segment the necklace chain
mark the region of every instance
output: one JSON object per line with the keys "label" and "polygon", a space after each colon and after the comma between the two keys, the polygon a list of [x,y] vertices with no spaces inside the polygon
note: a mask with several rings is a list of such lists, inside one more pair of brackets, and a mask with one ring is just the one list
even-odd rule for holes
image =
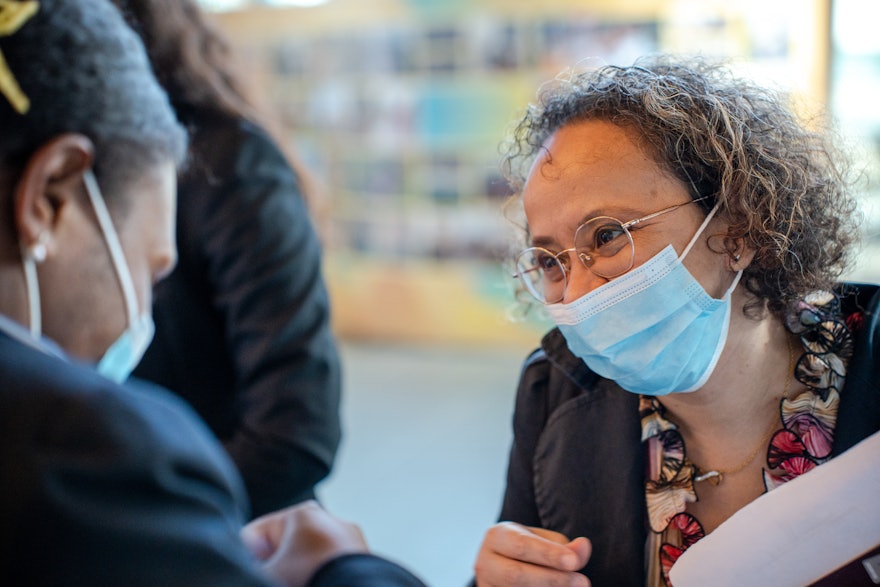
{"label": "necklace chain", "polygon": [[[694,468],[694,482],[709,481],[711,485],[716,486],[720,484],[723,480],[725,475],[732,475],[741,471],[747,467],[755,458],[761,449],[774,433],[777,428],[777,422],[774,420],[771,424],[770,430],[761,440],[756,447],[748,456],[745,460],[735,467],[727,470],[717,469],[705,470],[694,462],[690,461]],[[789,355],[789,367],[787,372],[787,376],[783,392],[783,400],[787,399],[794,371],[795,354],[790,337],[788,335],[787,340]]]}

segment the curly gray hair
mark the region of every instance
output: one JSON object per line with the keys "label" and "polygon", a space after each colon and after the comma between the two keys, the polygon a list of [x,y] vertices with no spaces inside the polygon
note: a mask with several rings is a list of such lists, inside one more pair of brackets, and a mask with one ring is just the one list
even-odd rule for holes
{"label": "curly gray hair", "polygon": [[634,131],[658,165],[692,188],[691,198],[708,196],[702,203],[707,211],[717,203],[730,226],[726,238],[739,239],[757,252],[753,262],[745,269],[743,283],[757,299],[746,307],[749,314],[760,315],[765,307],[779,316],[791,302],[816,289],[831,289],[847,265],[858,237],[857,204],[850,192],[847,159],[830,142],[830,133],[809,130],[801,123],[780,94],[733,75],[728,67],[701,59],[651,55],[628,67],[606,66],[590,71],[574,73],[542,88],[537,103],[530,105],[504,148],[506,174],[514,190],[520,190],[530,163],[552,133],[569,123],[599,118]]}

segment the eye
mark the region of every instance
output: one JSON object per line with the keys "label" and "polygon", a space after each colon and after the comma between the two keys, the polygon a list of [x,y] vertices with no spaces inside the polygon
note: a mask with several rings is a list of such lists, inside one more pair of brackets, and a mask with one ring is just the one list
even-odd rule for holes
{"label": "eye", "polygon": [[544,279],[551,281],[559,281],[563,276],[562,265],[556,257],[548,251],[536,251],[534,256],[535,268],[542,272]]}
{"label": "eye", "polygon": [[618,239],[624,236],[625,232],[623,228],[618,224],[604,224],[595,230],[593,239],[594,243],[594,250],[599,251],[615,242]]}
{"label": "eye", "polygon": [[559,263],[558,259],[548,252],[539,252],[535,254],[535,263],[538,268],[545,271],[556,269],[558,269]]}

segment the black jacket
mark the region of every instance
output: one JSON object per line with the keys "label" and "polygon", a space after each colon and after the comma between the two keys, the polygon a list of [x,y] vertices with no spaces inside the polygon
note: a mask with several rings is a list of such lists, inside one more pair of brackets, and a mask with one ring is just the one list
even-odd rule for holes
{"label": "black jacket", "polygon": [[[593,543],[593,554],[584,572],[596,587],[644,586],[644,549],[647,535],[643,452],[637,396],[592,372],[568,350],[562,334],[555,328],[544,337],[541,348],[527,359],[519,385],[514,418],[514,439],[509,462],[507,484],[500,519],[555,530],[570,537],[587,536]],[[858,307],[866,310],[866,319],[855,339],[855,350],[841,394],[833,457],[880,429],[880,287],[864,285],[842,299],[846,314]]]}
{"label": "black jacket", "polygon": [[177,230],[179,262],[172,274],[155,288],[154,305],[157,336],[134,375],[156,382],[186,399],[222,441],[245,481],[254,517],[313,496],[313,486],[330,472],[339,440],[340,365],[330,326],[329,300],[321,272],[321,248],[295,173],[268,135],[251,123],[227,117],[204,115],[193,131],[190,160],[179,182]]}
{"label": "black jacket", "polygon": [[[125,585],[129,587],[264,586],[274,584],[261,572],[239,538],[246,500],[244,489],[232,463],[206,427],[178,398],[149,384],[119,386],[87,368],[44,353],[0,331],[0,585],[57,586]],[[340,557],[320,569],[310,587],[375,586],[423,587],[421,582],[400,567],[371,555]]]}

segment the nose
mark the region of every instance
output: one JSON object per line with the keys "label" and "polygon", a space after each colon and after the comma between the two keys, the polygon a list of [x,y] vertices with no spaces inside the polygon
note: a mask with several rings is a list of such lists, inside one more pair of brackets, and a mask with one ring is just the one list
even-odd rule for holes
{"label": "nose", "polygon": [[156,250],[152,256],[151,263],[153,283],[154,285],[169,275],[173,270],[177,263],[178,257],[176,247],[173,243],[169,243],[168,245]]}
{"label": "nose", "polygon": [[565,304],[570,303],[601,286],[609,281],[608,279],[597,275],[585,266],[576,258],[572,258],[570,269],[562,303]]}

